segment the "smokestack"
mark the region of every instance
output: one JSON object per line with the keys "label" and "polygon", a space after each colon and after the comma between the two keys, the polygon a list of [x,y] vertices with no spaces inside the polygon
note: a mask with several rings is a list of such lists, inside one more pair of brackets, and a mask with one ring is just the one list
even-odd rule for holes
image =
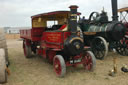
{"label": "smokestack", "polygon": [[118,21],[118,15],[117,11],[118,9],[117,4],[117,0],[111,0],[112,6],[112,13],[113,17],[112,15],[113,21]]}
{"label": "smokestack", "polygon": [[68,27],[72,34],[76,34],[77,30],[77,10],[78,6],[74,5],[73,5],[69,7],[70,9],[70,18]]}

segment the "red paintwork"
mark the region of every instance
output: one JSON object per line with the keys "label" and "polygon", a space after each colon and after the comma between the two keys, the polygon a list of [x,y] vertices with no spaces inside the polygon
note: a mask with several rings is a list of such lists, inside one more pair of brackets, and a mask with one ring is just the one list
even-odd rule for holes
{"label": "red paintwork", "polygon": [[128,36],[128,23],[124,23],[124,24],[126,27],[126,36]]}
{"label": "red paintwork", "polygon": [[20,37],[26,39],[28,39],[32,41],[40,41],[41,39],[42,33],[44,30],[44,28],[31,28],[33,29],[28,29],[20,30]]}
{"label": "red paintwork", "polygon": [[67,25],[66,24],[62,26],[59,30],[63,30]]}
{"label": "red paintwork", "polygon": [[47,57],[50,63],[54,62],[53,61],[54,56],[56,55],[56,51],[50,50],[48,50],[47,53]]}
{"label": "red paintwork", "polygon": [[40,47],[37,51],[38,56],[39,55],[42,55],[42,49]]}
{"label": "red paintwork", "polygon": [[[62,74],[61,73],[62,70],[60,62],[58,58],[55,58],[54,63],[54,69],[56,73],[58,76]],[[56,68],[56,66],[57,66],[57,67]]]}
{"label": "red paintwork", "polygon": [[42,49],[42,54],[40,54],[44,57],[42,58],[46,58],[46,52],[47,50],[46,49]]}
{"label": "red paintwork", "polygon": [[42,48],[48,48],[59,49],[63,49],[64,40],[66,40],[68,36],[70,36],[71,33],[69,32],[43,32],[43,34],[41,35],[43,35],[41,39],[42,42],[41,45]]}
{"label": "red paintwork", "polygon": [[91,70],[92,66],[93,65],[91,56],[88,54],[87,53],[85,57],[84,55],[83,61],[83,65],[85,68],[86,69]]}

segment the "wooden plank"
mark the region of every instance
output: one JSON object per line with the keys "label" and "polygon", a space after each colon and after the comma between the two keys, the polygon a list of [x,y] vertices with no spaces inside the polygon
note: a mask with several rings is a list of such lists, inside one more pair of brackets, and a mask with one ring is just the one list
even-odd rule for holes
{"label": "wooden plank", "polygon": [[128,7],[123,8],[119,9],[118,8],[118,12],[121,12],[128,11]]}

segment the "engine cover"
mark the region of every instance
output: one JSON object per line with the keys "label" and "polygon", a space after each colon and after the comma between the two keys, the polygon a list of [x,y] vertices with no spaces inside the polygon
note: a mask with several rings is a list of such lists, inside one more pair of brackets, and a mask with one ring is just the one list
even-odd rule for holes
{"label": "engine cover", "polygon": [[66,53],[67,54],[71,56],[75,56],[78,55],[83,51],[84,47],[84,43],[83,39],[75,35],[72,35],[68,38],[67,39],[64,43],[64,50]]}

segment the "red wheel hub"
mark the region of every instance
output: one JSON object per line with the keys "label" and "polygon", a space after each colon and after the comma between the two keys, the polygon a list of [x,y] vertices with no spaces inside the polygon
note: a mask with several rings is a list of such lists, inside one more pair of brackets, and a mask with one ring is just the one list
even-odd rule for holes
{"label": "red wheel hub", "polygon": [[92,66],[93,65],[91,56],[87,53],[84,57],[83,61],[84,63],[83,64],[85,68],[85,69],[90,70],[91,70]]}
{"label": "red wheel hub", "polygon": [[121,44],[124,44],[124,42],[127,46],[128,48],[128,38],[124,38],[121,40]]}
{"label": "red wheel hub", "polygon": [[54,63],[54,69],[57,75],[60,75],[62,70],[61,67],[61,66],[60,62],[58,58],[55,58]]}

